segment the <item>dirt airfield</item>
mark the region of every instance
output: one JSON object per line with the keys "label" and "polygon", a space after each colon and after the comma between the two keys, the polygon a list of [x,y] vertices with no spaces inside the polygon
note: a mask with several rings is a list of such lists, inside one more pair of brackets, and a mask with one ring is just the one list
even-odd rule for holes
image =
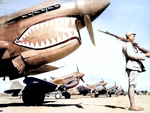
{"label": "dirt airfield", "polygon": [[150,113],[150,95],[136,95],[136,102],[138,106],[144,107],[144,110],[142,111],[129,111],[128,109],[129,105],[128,96],[124,96],[114,97],[116,96],[108,97],[104,96],[106,95],[101,95],[97,98],[92,98],[88,96],[86,96],[72,95],[70,99],[63,99],[65,98],[59,99],[55,99],[54,95],[52,95],[48,97],[46,97],[44,102],[42,106],[25,106],[23,103],[21,98],[17,97],[12,97],[9,95],[5,95],[1,94],[0,99],[0,113]]}

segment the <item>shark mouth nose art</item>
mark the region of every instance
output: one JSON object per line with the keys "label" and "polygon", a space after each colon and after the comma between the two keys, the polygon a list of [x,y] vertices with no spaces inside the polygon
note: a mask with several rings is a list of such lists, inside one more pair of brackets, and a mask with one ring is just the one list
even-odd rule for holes
{"label": "shark mouth nose art", "polygon": [[19,38],[14,41],[14,43],[20,46],[21,46],[32,49],[43,49],[53,47],[62,44],[66,44],[66,45],[71,43],[77,40],[80,42],[80,37],[78,30],[77,30],[75,22],[76,22],[76,18],[64,17],[60,17],[62,18],[57,18],[50,20],[45,21],[31,26],[28,28],[27,29]]}
{"label": "shark mouth nose art", "polygon": [[64,85],[66,88],[72,88],[78,85],[78,80],[79,79],[75,78],[73,79],[72,79],[66,82]]}

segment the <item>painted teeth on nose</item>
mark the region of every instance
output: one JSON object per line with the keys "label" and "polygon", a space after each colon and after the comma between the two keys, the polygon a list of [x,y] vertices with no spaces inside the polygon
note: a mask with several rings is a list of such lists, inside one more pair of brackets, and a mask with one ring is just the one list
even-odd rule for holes
{"label": "painted teeth on nose", "polygon": [[33,29],[29,28],[27,32],[31,34],[32,31],[31,30]]}
{"label": "painted teeth on nose", "polygon": [[72,18],[71,21],[72,25],[76,24],[75,23],[75,18]]}
{"label": "painted teeth on nose", "polygon": [[40,48],[39,44],[38,43],[37,41],[35,47],[36,48]]}
{"label": "painted teeth on nose", "polygon": [[75,29],[74,31],[74,35],[75,37],[79,37],[78,33]]}
{"label": "painted teeth on nose", "polygon": [[55,39],[51,38],[52,42],[52,44],[56,44],[56,43]]}
{"label": "painted teeth on nose", "polygon": [[54,22],[55,22],[55,26],[58,26],[60,22],[60,20],[59,19],[55,19]]}
{"label": "painted teeth on nose", "polygon": [[29,46],[29,42],[27,40],[26,45],[28,48]]}
{"label": "painted teeth on nose", "polygon": [[64,20],[63,18],[60,22],[60,25],[64,25]]}
{"label": "painted teeth on nose", "polygon": [[30,45],[30,47],[31,47],[35,48],[34,47],[33,41]]}
{"label": "painted teeth on nose", "polygon": [[42,29],[44,27],[44,23],[42,23],[40,25]]}
{"label": "painted teeth on nose", "polygon": [[31,28],[34,33],[35,27],[36,26],[32,26]]}
{"label": "painted teeth on nose", "polygon": [[[34,38],[34,35],[33,37],[29,37],[31,34],[43,28],[43,27],[47,27],[48,25],[48,27],[61,25],[61,26],[66,25],[72,26],[73,24],[73,29],[75,25],[75,22],[76,18],[69,18],[63,17],[65,18],[59,18],[49,21],[42,23],[37,24],[32,26],[25,31],[27,32],[23,32],[25,33],[18,39],[20,40],[16,40],[15,43],[19,45],[24,46],[31,48],[39,49],[54,45],[60,43],[60,42],[68,40],[70,38],[76,36],[74,37],[79,37],[78,34],[78,32],[74,29],[71,31],[70,31],[66,34],[62,34],[61,37],[59,36],[56,37],[58,38],[54,37],[56,38],[51,37],[51,39],[49,39],[50,37],[46,39],[46,40],[45,44],[44,41],[38,42],[40,43],[36,42],[31,42],[30,43],[27,41],[25,41],[27,37],[28,38]],[[74,40],[71,40],[67,43],[70,43]],[[32,39],[30,40],[32,41]]]}
{"label": "painted teeth on nose", "polygon": [[35,27],[36,31],[37,30],[39,29],[39,25],[38,23]]}
{"label": "painted teeth on nose", "polygon": [[64,33],[63,36],[63,41],[68,39],[66,35]]}
{"label": "painted teeth on nose", "polygon": [[24,46],[25,44],[23,41],[22,45]]}
{"label": "painted teeth on nose", "polygon": [[23,41],[23,35],[19,40],[19,41]]}
{"label": "painted teeth on nose", "polygon": [[55,22],[51,21],[50,20],[50,24],[49,22],[50,26],[53,26],[53,23]]}
{"label": "painted teeth on nose", "polygon": [[69,25],[69,23],[70,19],[65,19],[65,24],[68,25]]}
{"label": "painted teeth on nose", "polygon": [[46,46],[50,46],[51,44],[49,40],[47,38],[46,40]]}
{"label": "painted teeth on nose", "polygon": [[49,25],[49,22],[45,22],[46,27],[50,26]]}
{"label": "painted teeth on nose", "polygon": [[45,47],[45,45],[43,41],[41,41],[41,47]]}
{"label": "painted teeth on nose", "polygon": [[72,37],[73,36],[71,32],[68,32],[68,38]]}
{"label": "painted teeth on nose", "polygon": [[28,37],[28,32],[25,32],[24,37]]}
{"label": "painted teeth on nose", "polygon": [[57,41],[58,43],[62,41],[60,37],[58,35],[57,37]]}

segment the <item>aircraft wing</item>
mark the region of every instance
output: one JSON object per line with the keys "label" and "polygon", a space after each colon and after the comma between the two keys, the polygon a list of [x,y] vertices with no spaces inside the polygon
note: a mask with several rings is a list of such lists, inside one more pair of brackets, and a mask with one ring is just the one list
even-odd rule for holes
{"label": "aircraft wing", "polygon": [[38,68],[34,69],[32,69],[29,74],[29,75],[33,75],[40,74],[46,72],[53,71],[60,68],[57,67],[48,65],[43,65]]}

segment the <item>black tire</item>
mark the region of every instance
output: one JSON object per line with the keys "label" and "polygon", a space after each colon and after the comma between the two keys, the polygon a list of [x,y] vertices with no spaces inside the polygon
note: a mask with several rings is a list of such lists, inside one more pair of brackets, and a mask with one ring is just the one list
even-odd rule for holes
{"label": "black tire", "polygon": [[87,92],[85,92],[84,91],[83,96],[86,96],[87,94]]}
{"label": "black tire", "polygon": [[70,93],[66,92],[65,92],[61,95],[65,96],[65,99],[70,99],[71,95]]}
{"label": "black tire", "polygon": [[108,93],[110,98],[112,95],[110,91]]}
{"label": "black tire", "polygon": [[36,88],[39,86],[29,87],[31,86],[26,86],[24,90],[23,89],[23,93],[22,98],[25,105],[29,106],[33,106],[38,105],[36,106],[42,105],[43,102],[45,97],[45,93],[43,92],[41,91],[43,90],[39,90],[42,88]]}
{"label": "black tire", "polygon": [[95,94],[95,98],[98,98],[98,94]]}

